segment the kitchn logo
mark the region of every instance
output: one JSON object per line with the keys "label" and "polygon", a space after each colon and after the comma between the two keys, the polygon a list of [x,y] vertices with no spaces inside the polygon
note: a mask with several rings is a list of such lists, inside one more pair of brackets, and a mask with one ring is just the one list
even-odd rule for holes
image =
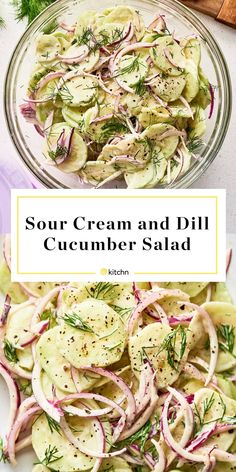
{"label": "kitchn logo", "polygon": [[126,276],[130,274],[131,273],[127,270],[119,269],[112,269],[102,268],[100,271],[100,275],[105,276],[112,276],[116,275],[121,276]]}

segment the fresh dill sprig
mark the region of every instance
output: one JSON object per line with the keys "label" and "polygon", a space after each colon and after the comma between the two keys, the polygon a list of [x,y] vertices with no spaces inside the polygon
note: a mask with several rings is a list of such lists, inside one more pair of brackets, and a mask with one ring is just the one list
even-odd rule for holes
{"label": "fresh dill sprig", "polygon": [[90,288],[90,290],[87,289],[87,291],[92,298],[101,299],[109,299],[112,297],[114,297],[114,293],[112,294],[113,291],[115,287],[117,287],[118,284],[114,284],[107,282],[98,282],[95,287]]}
{"label": "fresh dill sprig", "polygon": [[50,444],[49,446],[45,451],[45,455],[42,461],[36,462],[35,465],[40,464],[47,466],[57,461],[63,457],[64,456],[59,456],[58,453],[59,452],[56,446],[52,447]]}
{"label": "fresh dill sprig", "polygon": [[203,406],[203,410],[202,415],[200,412],[196,404],[194,404],[195,415],[197,418],[199,423],[200,429],[201,430],[205,423],[205,417],[206,415],[213,405],[215,401],[214,392],[213,392],[211,396],[204,399]]}
{"label": "fresh dill sprig", "polygon": [[[115,76],[121,76],[127,74],[129,74],[135,72],[140,72],[141,67],[145,67],[143,63],[143,62],[140,61],[140,56],[138,55],[133,58],[132,62],[128,64],[129,65],[123,67],[118,71],[115,74]],[[128,59],[130,59],[129,57]]]}
{"label": "fresh dill sprig", "polygon": [[6,25],[4,20],[1,16],[0,18],[0,28],[4,28]]}
{"label": "fresh dill sprig", "polygon": [[55,430],[58,434],[62,434],[60,432],[60,424],[49,415],[46,413],[45,413],[49,428],[52,434]]}
{"label": "fresh dill sprig", "polygon": [[67,148],[60,145],[57,145],[57,147],[55,151],[51,150],[48,151],[48,156],[54,161],[59,157],[64,157],[66,154],[68,150]]}
{"label": "fresh dill sprig", "polygon": [[117,117],[114,116],[111,120],[107,121],[101,128],[101,132],[99,137],[99,141],[102,142],[106,141],[116,135],[122,133],[127,133],[129,129],[128,128],[127,123],[125,123],[122,119],[117,116]]}
{"label": "fresh dill sprig", "polygon": [[51,4],[56,0],[13,0],[13,5],[15,6],[16,10],[16,17],[18,20],[22,20],[23,18],[27,18],[29,24],[47,7]]}
{"label": "fresh dill sprig", "polygon": [[201,149],[204,144],[202,140],[196,137],[192,139],[187,143],[187,149],[192,153],[198,153]]}
{"label": "fresh dill sprig", "polygon": [[4,354],[7,360],[10,362],[15,364],[16,363],[19,361],[17,354],[16,349],[12,343],[9,340],[5,339],[3,344]]}
{"label": "fresh dill sprig", "polygon": [[145,83],[145,78],[140,78],[140,80],[134,85],[132,87],[137,95],[141,96],[144,95],[147,90]]}
{"label": "fresh dill sprig", "polygon": [[120,442],[119,447],[123,447],[138,443],[139,445],[141,454],[145,453],[144,452],[146,443],[149,437],[150,432],[153,426],[151,421],[149,420],[148,420],[143,427],[131,436],[128,438]]}
{"label": "fresh dill sprig", "polygon": [[91,333],[94,333],[93,329],[85,322],[82,319],[77,313],[73,312],[74,313],[65,313],[65,314],[63,318],[64,322],[74,328],[79,329],[79,330]]}
{"label": "fresh dill sprig", "polygon": [[[182,326],[178,326],[178,328],[172,331],[165,337],[160,349],[158,353],[157,354],[158,356],[161,352],[166,351],[167,353],[167,360],[169,365],[175,370],[177,370],[178,365],[182,358],[183,358],[185,351],[187,342],[187,338],[186,331]],[[177,339],[180,335],[180,348],[178,353],[176,350],[176,345]]]}
{"label": "fresh dill sprig", "polygon": [[235,357],[233,353],[235,341],[235,336],[234,327],[235,326],[222,324],[218,326],[217,333],[219,340],[219,347],[222,351],[227,352],[228,352]]}
{"label": "fresh dill sprig", "polygon": [[6,463],[8,461],[7,457],[4,452],[4,447],[2,438],[0,438],[0,464],[1,462]]}
{"label": "fresh dill sprig", "polygon": [[122,307],[115,305],[110,305],[111,308],[115,311],[122,317],[128,315],[129,315],[133,312],[134,308],[135,307],[123,308]]}
{"label": "fresh dill sprig", "polygon": [[98,35],[96,36],[91,28],[84,28],[80,36],[77,37],[73,42],[73,44],[84,45],[88,46],[90,52],[95,52],[103,47],[106,47],[119,40],[122,39],[123,35],[124,28],[115,27],[109,35],[105,30],[100,31]]}
{"label": "fresh dill sprig", "polygon": [[104,346],[104,349],[110,351],[111,351],[117,348],[122,345],[122,342],[120,342],[112,346]]}

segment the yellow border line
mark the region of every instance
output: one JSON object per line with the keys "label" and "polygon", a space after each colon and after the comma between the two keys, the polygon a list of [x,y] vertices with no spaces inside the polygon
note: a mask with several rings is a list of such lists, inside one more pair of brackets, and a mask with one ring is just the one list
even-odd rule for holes
{"label": "yellow border line", "polygon": [[20,199],[39,199],[58,198],[62,199],[69,198],[69,199],[74,198],[94,199],[92,198],[101,199],[109,198],[116,199],[120,198],[123,199],[130,199],[137,198],[141,199],[145,198],[152,199],[156,198],[169,199],[182,199],[186,198],[197,199],[207,199],[205,198],[215,199],[216,203],[216,268],[215,272],[134,272],[134,275],[214,275],[218,273],[218,196],[216,195],[211,196],[209,195],[189,196],[191,195],[172,195],[174,196],[166,195],[148,195],[144,196],[136,195],[131,196],[108,195],[104,196],[100,195],[90,195],[86,196],[78,195],[68,195],[64,196],[60,195],[45,195],[41,196],[37,195],[33,195],[31,196],[17,196],[17,248],[16,246],[17,254],[17,274],[20,275],[96,275],[96,272],[19,272],[19,246],[20,248],[19,239],[19,203]]}

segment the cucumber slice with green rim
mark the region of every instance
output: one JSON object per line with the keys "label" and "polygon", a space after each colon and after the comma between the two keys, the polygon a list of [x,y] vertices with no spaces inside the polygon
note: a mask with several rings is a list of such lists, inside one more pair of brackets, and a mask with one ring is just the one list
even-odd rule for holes
{"label": "cucumber slice with green rim", "polygon": [[197,106],[196,112],[194,116],[194,120],[189,120],[189,132],[188,137],[191,139],[199,138],[199,137],[203,136],[206,130],[206,119],[205,112],[202,108],[198,107]]}
{"label": "cucumber slice with green rim", "polygon": [[194,61],[190,59],[186,59],[186,65],[185,70],[186,76],[185,74],[186,84],[183,93],[184,98],[190,103],[197,95],[199,91],[199,83],[198,68]]}
{"label": "cucumber slice with green rim", "polygon": [[199,91],[194,100],[193,103],[195,103],[199,106],[204,109],[206,109],[211,102],[210,84],[209,81],[202,70],[200,66],[199,69]]}
{"label": "cucumber slice with green rim", "polygon": [[39,62],[48,63],[55,60],[58,54],[60,54],[62,49],[61,43],[59,39],[52,34],[46,35],[45,34],[41,36],[40,37],[37,42],[36,49],[37,58]]}
{"label": "cucumber slice with green rim", "polygon": [[[71,151],[67,159],[62,163],[57,165],[58,169],[59,169],[67,173],[79,171],[85,164],[87,159],[87,147],[81,136],[77,130],[74,131],[71,144]],[[47,158],[50,163],[50,158],[49,154],[53,146],[55,146],[62,131],[65,130],[66,135],[71,132],[71,128],[69,127],[67,123],[58,123],[53,125],[47,139],[47,142],[44,149],[44,154]]]}
{"label": "cucumber slice with green rim", "polygon": [[169,111],[165,108],[161,106],[155,105],[156,106],[152,108],[146,107],[142,107],[141,110],[140,114],[138,116],[139,121],[143,128],[146,128],[158,123],[162,123],[169,122],[173,121]]}
{"label": "cucumber slice with green rim", "polygon": [[162,36],[156,40],[156,46],[150,50],[150,54],[155,65],[164,72],[171,76],[177,76],[181,75],[184,71],[186,63],[186,60],[181,47],[173,38],[173,37],[169,35],[167,36]]}
{"label": "cucumber slice with green rim", "polygon": [[189,59],[193,60],[198,67],[201,61],[201,45],[199,39],[195,38],[191,38],[189,39],[185,39],[181,41],[181,47],[182,45],[184,49],[183,50],[186,58]]}
{"label": "cucumber slice with green rim", "polygon": [[[76,329],[66,322],[61,326],[58,337],[58,344],[61,354],[74,366],[78,368],[88,365],[105,367],[118,361],[123,354],[126,342],[126,333],[123,322],[118,314],[103,301],[95,299],[89,299],[75,306],[64,315],[65,319],[72,318],[81,320]],[[78,328],[81,324],[82,328]]]}

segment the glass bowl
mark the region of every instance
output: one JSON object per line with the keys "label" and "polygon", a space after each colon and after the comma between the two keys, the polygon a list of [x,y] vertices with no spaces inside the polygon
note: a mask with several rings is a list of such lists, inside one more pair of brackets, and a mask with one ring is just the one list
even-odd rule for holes
{"label": "glass bowl", "polygon": [[[45,10],[29,27],[20,40],[14,52],[8,68],[5,87],[5,112],[10,134],[21,158],[27,167],[46,188],[81,188],[89,187],[81,183],[77,175],[63,173],[54,167],[46,164],[42,152],[42,139],[35,131],[33,126],[26,122],[21,115],[19,107],[26,95],[27,84],[34,62],[36,37],[53,21],[64,21],[72,25],[78,16],[86,10],[95,8],[99,10],[118,5],[128,4],[141,12],[147,25],[150,22],[156,12],[166,15],[168,25],[180,36],[186,36],[192,34],[198,34],[202,39],[202,66],[215,90],[215,106],[212,118],[207,121],[207,129],[204,139],[204,145],[198,160],[193,160],[191,167],[187,172],[172,184],[168,184],[166,188],[187,188],[204,173],[217,155],[223,143],[229,124],[231,112],[231,86],[229,72],[223,55],[216,41],[207,29],[194,13],[176,1],[170,0],[120,0],[116,3],[112,0],[101,0],[95,4],[93,0],[58,0]],[[120,180],[109,183],[106,187],[124,187],[125,183]]]}

